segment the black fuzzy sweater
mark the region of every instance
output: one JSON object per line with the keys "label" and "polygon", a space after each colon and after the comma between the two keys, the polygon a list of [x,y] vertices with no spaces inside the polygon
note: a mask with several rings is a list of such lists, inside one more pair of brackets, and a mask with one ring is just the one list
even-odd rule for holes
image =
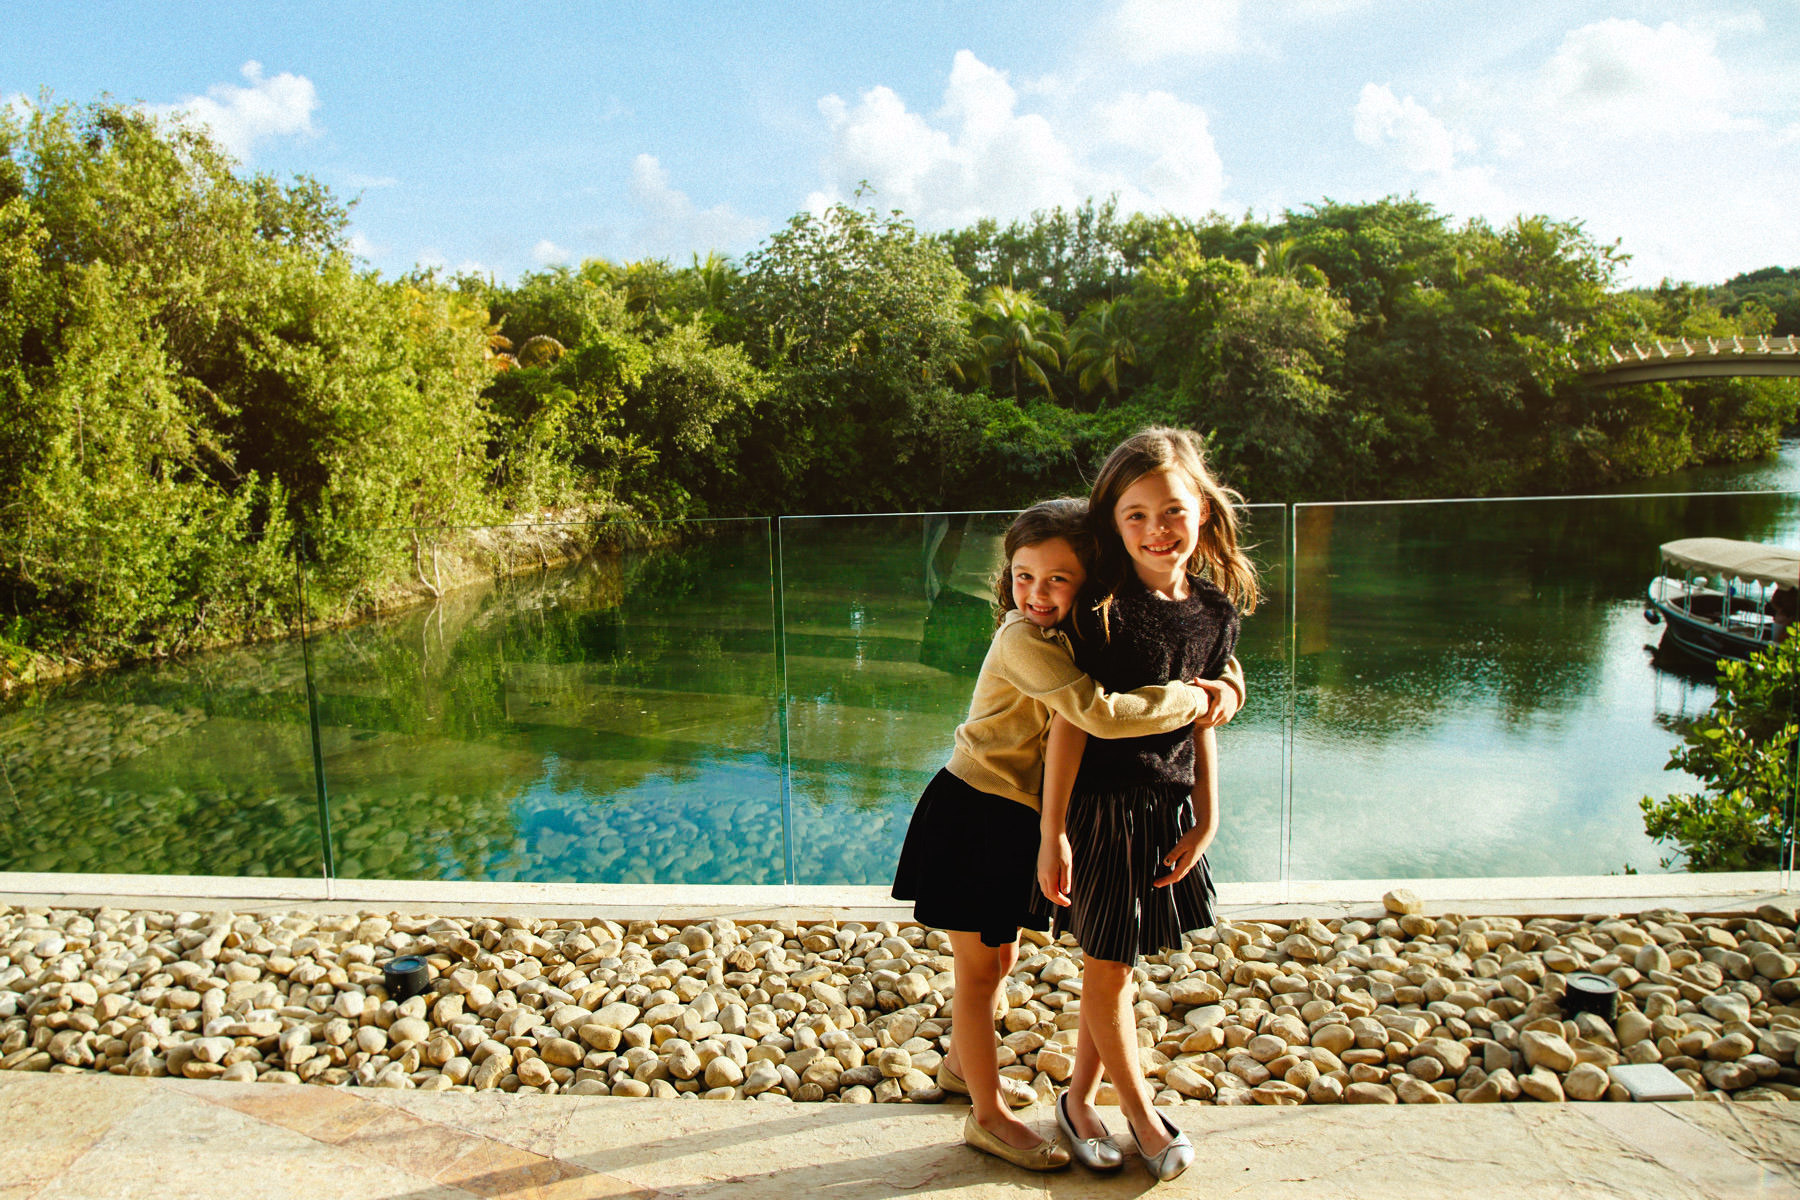
{"label": "black fuzzy sweater", "polygon": [[[1209,581],[1190,578],[1190,596],[1184,601],[1170,601],[1149,590],[1133,572],[1119,590],[1109,615],[1110,639],[1104,633],[1097,614],[1089,615],[1092,601],[1082,604],[1083,618],[1073,642],[1077,665],[1108,691],[1120,692],[1179,679],[1217,679],[1235,650],[1240,628],[1239,613],[1223,592]],[[1074,788],[1083,792],[1110,791],[1147,784],[1180,784],[1191,788],[1196,778],[1192,726],[1168,733],[1115,739],[1089,737]]]}

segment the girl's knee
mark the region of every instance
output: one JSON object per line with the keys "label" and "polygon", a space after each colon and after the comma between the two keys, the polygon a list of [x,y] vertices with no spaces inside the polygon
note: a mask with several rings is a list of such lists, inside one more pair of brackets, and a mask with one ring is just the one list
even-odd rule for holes
{"label": "girl's knee", "polygon": [[959,961],[955,969],[959,991],[969,989],[977,993],[997,990],[1002,975],[992,963],[966,964]]}
{"label": "girl's knee", "polygon": [[959,977],[973,983],[993,985],[1010,972],[1010,965],[1016,954],[1016,946],[990,947],[972,939],[954,946],[955,971]]}
{"label": "girl's knee", "polygon": [[1083,989],[1096,988],[1109,992],[1120,990],[1131,980],[1134,968],[1131,964],[1089,957],[1085,961],[1083,969]]}

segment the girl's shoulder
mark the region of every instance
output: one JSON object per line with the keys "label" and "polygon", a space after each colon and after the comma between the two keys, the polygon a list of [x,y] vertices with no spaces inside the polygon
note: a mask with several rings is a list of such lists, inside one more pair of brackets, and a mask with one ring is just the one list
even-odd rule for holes
{"label": "girl's shoulder", "polygon": [[1028,620],[1016,610],[1010,610],[1003,615],[1001,624],[993,636],[989,654],[999,653],[1003,658],[1021,655],[1040,656],[1045,653],[1059,653],[1066,657],[1071,653],[1069,638],[1061,628],[1045,629]]}
{"label": "girl's shoulder", "polygon": [[1209,579],[1189,576],[1190,594],[1185,604],[1195,611],[1228,615],[1231,620],[1238,619],[1239,614],[1236,606],[1225,592]]}
{"label": "girl's shoulder", "polygon": [[1181,605],[1178,621],[1182,631],[1191,637],[1210,638],[1227,647],[1226,654],[1232,653],[1241,627],[1241,616],[1236,606],[1222,589],[1206,579],[1190,579],[1189,599]]}

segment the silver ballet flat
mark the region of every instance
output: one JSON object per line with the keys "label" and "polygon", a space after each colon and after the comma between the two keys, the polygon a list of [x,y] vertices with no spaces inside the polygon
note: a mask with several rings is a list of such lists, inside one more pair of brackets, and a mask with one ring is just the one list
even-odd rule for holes
{"label": "silver ballet flat", "polygon": [[1140,1153],[1148,1169],[1160,1181],[1168,1181],[1177,1178],[1193,1163],[1195,1150],[1187,1134],[1179,1130],[1158,1111],[1157,1116],[1171,1136],[1170,1142],[1155,1155]]}
{"label": "silver ballet flat", "polygon": [[1083,1138],[1076,1130],[1067,1114],[1065,1106],[1068,1094],[1066,1090],[1059,1094],[1056,1103],[1056,1118],[1058,1127],[1075,1161],[1095,1172],[1112,1172],[1121,1168],[1124,1161],[1123,1152],[1110,1136],[1095,1138]]}

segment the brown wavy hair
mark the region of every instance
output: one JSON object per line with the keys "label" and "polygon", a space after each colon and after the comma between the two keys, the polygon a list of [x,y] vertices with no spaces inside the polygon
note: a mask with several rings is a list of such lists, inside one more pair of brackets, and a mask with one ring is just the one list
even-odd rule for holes
{"label": "brown wavy hair", "polygon": [[1198,531],[1198,543],[1186,566],[1191,577],[1211,579],[1245,616],[1253,612],[1261,595],[1255,566],[1240,546],[1236,506],[1243,503],[1243,496],[1214,479],[1206,466],[1200,437],[1188,430],[1158,426],[1142,429],[1113,450],[1102,465],[1089,495],[1088,510],[1099,553],[1094,592],[1099,601],[1094,606],[1109,637],[1111,604],[1132,566],[1112,516],[1123,493],[1144,476],[1161,471],[1181,475],[1205,502],[1207,511]]}
{"label": "brown wavy hair", "polygon": [[1060,538],[1068,543],[1090,578],[1094,575],[1097,559],[1096,537],[1089,521],[1089,501],[1078,497],[1059,497],[1034,504],[1021,512],[1010,525],[1004,537],[1004,561],[994,581],[997,629],[1007,612],[1016,608],[1010,581],[1013,558],[1018,550]]}

